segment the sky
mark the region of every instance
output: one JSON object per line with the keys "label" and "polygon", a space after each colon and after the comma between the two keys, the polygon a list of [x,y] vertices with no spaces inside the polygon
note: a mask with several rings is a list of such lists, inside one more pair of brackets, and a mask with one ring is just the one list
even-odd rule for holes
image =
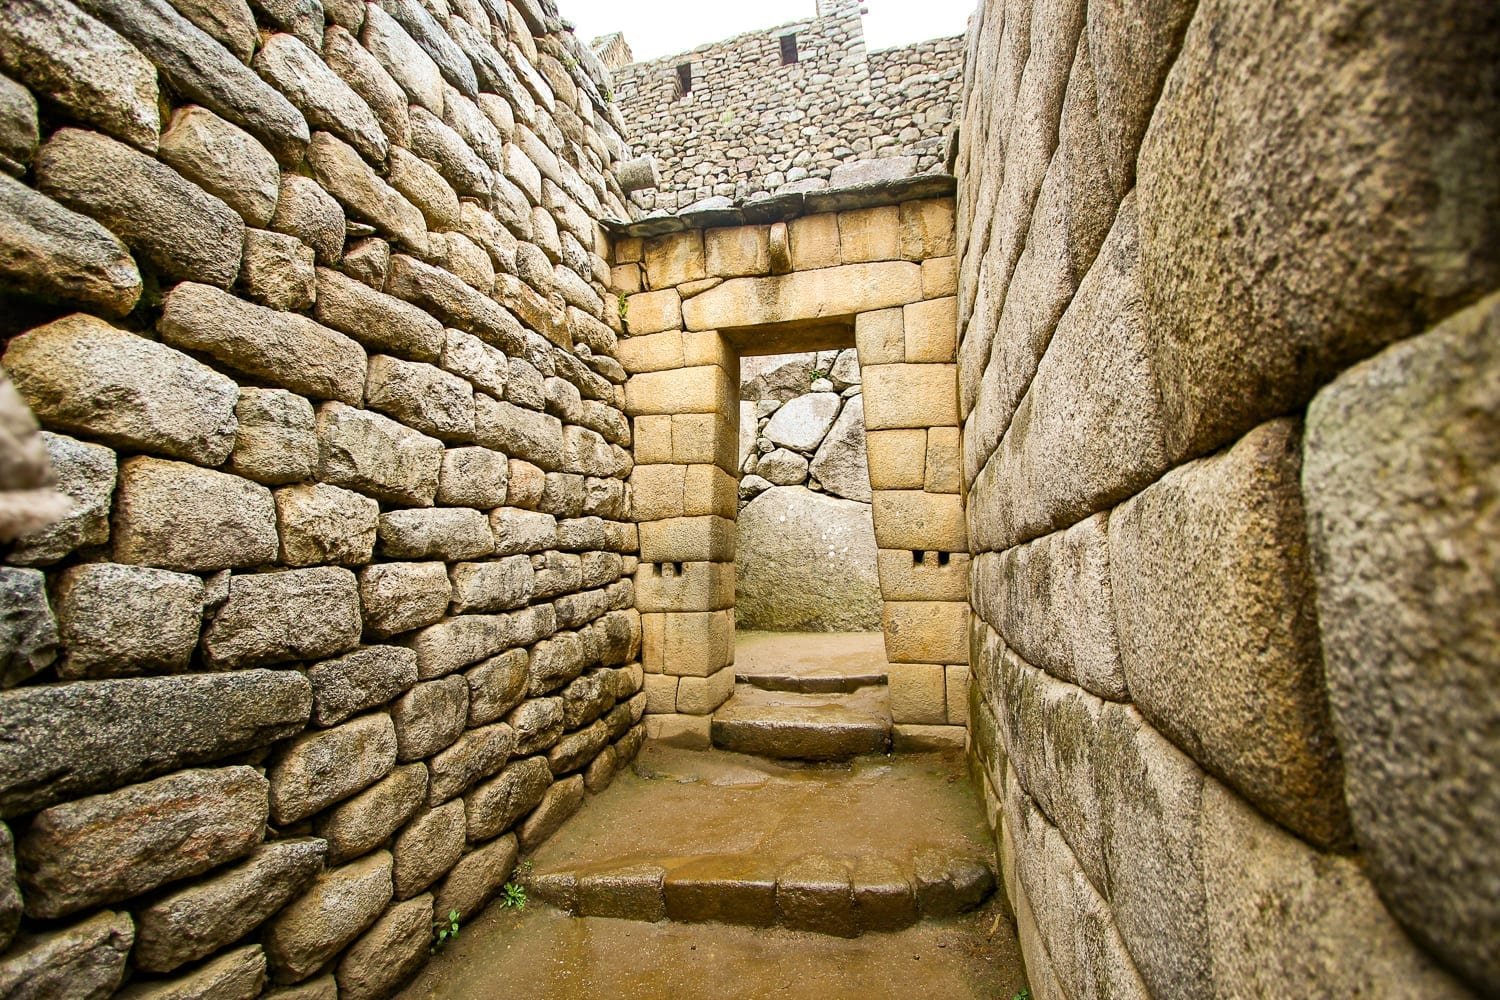
{"label": "sky", "polygon": [[[722,0],[557,0],[561,15],[576,26],[578,36],[583,40],[622,30],[638,61],[684,52],[704,43],[719,41],[745,32],[812,17],[816,0],[756,0],[747,4]],[[873,50],[962,33],[979,0],[866,0],[864,23],[867,46]]]}

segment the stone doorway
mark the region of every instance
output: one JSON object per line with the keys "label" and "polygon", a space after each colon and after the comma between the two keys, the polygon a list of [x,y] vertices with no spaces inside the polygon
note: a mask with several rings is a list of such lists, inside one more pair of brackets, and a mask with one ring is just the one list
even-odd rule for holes
{"label": "stone doorway", "polygon": [[848,205],[776,223],[693,229],[657,236],[623,234],[615,243],[613,275],[625,333],[619,355],[627,370],[626,408],[633,421],[635,469],[630,479],[640,544],[635,596],[642,618],[650,736],[690,746],[709,746],[713,714],[734,691],[735,565],[740,463],[740,374],[742,359],[794,352],[855,350],[859,367],[885,650],[889,662],[890,712],[898,745],[961,744],[967,705],[967,544],[960,493],[955,364],[956,309],[952,199],[934,197],[883,205],[880,192],[870,192],[874,204]]}

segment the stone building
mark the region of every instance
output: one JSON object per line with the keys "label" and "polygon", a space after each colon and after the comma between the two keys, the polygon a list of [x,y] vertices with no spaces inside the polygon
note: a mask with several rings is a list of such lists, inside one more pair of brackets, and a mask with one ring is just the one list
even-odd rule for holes
{"label": "stone building", "polygon": [[[627,768],[644,743],[757,749],[735,712],[736,527],[749,463],[819,501],[864,504],[857,479],[817,458],[857,400],[875,561],[886,728],[851,728],[842,754],[963,748],[992,833],[992,864],[893,887],[903,914],[999,880],[1035,997],[1482,996],[1500,993],[1500,525],[1500,172],[1500,14],[1482,3],[981,0],[965,38],[867,54],[853,2],[826,0],[812,19],[612,73],[545,0],[10,0],[0,18],[0,539],[0,997],[388,997],[429,958],[435,917],[477,915],[533,852]],[[741,409],[742,364],[793,353],[814,358],[806,422]],[[843,871],[839,934],[877,928],[874,887]],[[752,415],[778,455],[741,442]],[[773,877],[765,919],[791,924]]]}

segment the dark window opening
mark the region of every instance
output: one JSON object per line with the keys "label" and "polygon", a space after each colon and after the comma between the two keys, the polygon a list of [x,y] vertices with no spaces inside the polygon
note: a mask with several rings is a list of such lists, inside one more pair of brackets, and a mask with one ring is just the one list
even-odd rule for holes
{"label": "dark window opening", "polygon": [[677,96],[680,97],[688,93],[692,90],[692,64],[679,64],[676,69]]}
{"label": "dark window opening", "polygon": [[789,34],[780,37],[780,53],[782,65],[789,65],[798,63],[798,52],[795,34]]}

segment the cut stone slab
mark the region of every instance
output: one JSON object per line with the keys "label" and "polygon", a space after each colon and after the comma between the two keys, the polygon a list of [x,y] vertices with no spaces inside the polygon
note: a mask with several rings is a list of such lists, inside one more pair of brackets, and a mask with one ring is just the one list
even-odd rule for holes
{"label": "cut stone slab", "polygon": [[847,693],[866,686],[885,684],[889,667],[885,656],[884,638],[881,632],[831,633],[797,633],[736,630],[734,670],[737,682],[768,690],[808,693]]}
{"label": "cut stone slab", "polygon": [[884,688],[866,688],[849,695],[825,695],[767,691],[743,686],[714,716],[710,732],[714,745],[727,750],[779,758],[829,761],[888,751],[890,738],[890,711]]}
{"label": "cut stone slab", "polygon": [[216,760],[261,747],[302,731],[312,708],[312,687],[305,677],[294,671],[251,670],[238,672],[94,681],[18,689],[0,694],[0,745],[7,747],[0,759],[0,818],[23,814],[66,799],[150,777],[178,767]]}
{"label": "cut stone slab", "polygon": [[52,919],[145,892],[167,882],[195,875],[250,852],[260,841],[268,814],[266,778],[247,766],[184,771],[138,785],[52,807],[39,813],[16,846],[26,913],[34,918]]}

